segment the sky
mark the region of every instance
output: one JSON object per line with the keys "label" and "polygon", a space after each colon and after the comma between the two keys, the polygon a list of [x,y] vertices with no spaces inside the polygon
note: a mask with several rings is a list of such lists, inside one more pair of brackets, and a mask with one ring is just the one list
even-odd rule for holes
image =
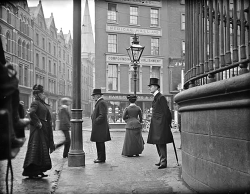
{"label": "sky", "polygon": [[[54,21],[55,21],[55,25],[58,30],[57,32],[59,33],[61,28],[62,28],[63,33],[66,34],[70,31],[73,38],[73,0],[41,0],[45,19],[46,18],[48,18],[52,15],[50,14],[53,13]],[[94,23],[95,19],[93,18],[95,17],[94,0],[88,0],[89,8],[93,32],[94,32]],[[27,0],[29,8],[30,7],[34,7],[38,5],[39,4],[39,0]],[[83,18],[84,11],[85,5],[85,1],[87,0],[81,0],[82,2],[82,11],[81,21]]]}

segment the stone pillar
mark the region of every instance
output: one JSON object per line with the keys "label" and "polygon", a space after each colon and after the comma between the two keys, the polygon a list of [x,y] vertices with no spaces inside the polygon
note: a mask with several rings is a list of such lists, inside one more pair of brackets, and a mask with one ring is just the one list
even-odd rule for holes
{"label": "stone pillar", "polygon": [[74,167],[85,166],[85,154],[83,150],[82,128],[82,124],[83,120],[82,120],[81,97],[81,1],[75,0],[73,0],[73,56],[73,99],[72,112],[72,116],[71,123],[72,121],[71,138],[71,146],[68,157],[68,166],[70,167]]}

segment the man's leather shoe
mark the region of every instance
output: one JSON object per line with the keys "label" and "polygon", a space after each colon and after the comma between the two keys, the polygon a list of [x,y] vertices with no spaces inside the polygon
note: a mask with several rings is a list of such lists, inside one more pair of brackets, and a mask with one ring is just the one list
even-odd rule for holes
{"label": "man's leather shoe", "polygon": [[105,161],[106,160],[101,160],[97,159],[93,161],[95,162],[93,163],[104,163]]}
{"label": "man's leather shoe", "polygon": [[156,166],[160,166],[160,162],[155,164]]}
{"label": "man's leather shoe", "polygon": [[162,164],[157,168],[160,169],[167,168],[167,165],[166,164]]}

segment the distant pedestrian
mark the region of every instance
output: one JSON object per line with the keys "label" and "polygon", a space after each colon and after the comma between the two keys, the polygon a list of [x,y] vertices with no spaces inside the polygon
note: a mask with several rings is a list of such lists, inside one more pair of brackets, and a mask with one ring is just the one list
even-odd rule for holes
{"label": "distant pedestrian", "polygon": [[57,145],[58,148],[60,145],[64,145],[63,158],[64,158],[68,157],[68,153],[70,148],[71,139],[70,141],[70,133],[69,133],[71,125],[70,118],[71,120],[71,115],[69,110],[69,106],[71,102],[72,101],[68,98],[62,98],[61,101],[61,108],[60,106],[58,116],[60,121],[59,130],[61,130],[63,132],[64,136],[64,141],[58,144]]}
{"label": "distant pedestrian", "polygon": [[130,157],[134,156],[139,156],[139,154],[141,154],[144,149],[144,141],[142,135],[142,111],[140,107],[135,104],[137,97],[137,96],[132,95],[128,95],[127,98],[130,102],[130,106],[126,107],[123,113],[123,119],[126,123],[125,127],[126,129],[124,142],[123,146],[122,155],[124,155]]}
{"label": "distant pedestrian", "polygon": [[102,97],[101,89],[94,89],[92,95],[93,98],[96,102],[94,110],[91,116],[92,122],[92,130],[90,139],[92,142],[96,142],[97,155],[97,159],[93,161],[95,162],[93,163],[103,163],[107,160],[106,159],[105,142],[111,140],[109,128],[109,125],[107,117],[108,111],[107,103],[106,102]]}
{"label": "distant pedestrian", "polygon": [[57,115],[55,111],[53,111],[52,114],[52,127],[54,131],[56,128],[56,119]]}
{"label": "distant pedestrian", "polygon": [[49,175],[45,175],[44,172],[52,168],[51,159],[49,154],[53,152],[55,148],[53,138],[53,133],[51,123],[51,116],[49,106],[45,101],[45,96],[43,86],[35,84],[33,87],[33,94],[35,99],[30,106],[29,113],[31,121],[30,126],[30,135],[28,143],[27,150],[23,166],[24,170],[22,174],[23,176],[27,176],[30,178],[39,178],[46,177]]}
{"label": "distant pedestrian", "polygon": [[152,103],[152,114],[150,126],[147,143],[152,144],[156,144],[156,146],[160,159],[160,161],[156,164],[155,164],[159,169],[166,168],[167,166],[167,145],[165,144],[172,143],[173,141],[173,136],[171,130],[171,124],[172,118],[170,110],[166,99],[159,91],[160,86],[158,82],[159,82],[159,79],[155,78],[150,78],[149,88],[150,92],[154,95],[154,99]]}

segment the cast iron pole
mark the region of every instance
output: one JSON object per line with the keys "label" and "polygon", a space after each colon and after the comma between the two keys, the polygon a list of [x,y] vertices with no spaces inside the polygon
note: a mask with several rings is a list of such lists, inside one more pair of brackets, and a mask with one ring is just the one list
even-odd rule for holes
{"label": "cast iron pole", "polygon": [[68,157],[68,166],[70,167],[74,167],[85,166],[85,154],[83,150],[82,127],[82,120],[81,97],[81,1],[77,0],[73,0],[73,96],[72,115],[71,124],[72,122],[71,135],[71,146]]}

